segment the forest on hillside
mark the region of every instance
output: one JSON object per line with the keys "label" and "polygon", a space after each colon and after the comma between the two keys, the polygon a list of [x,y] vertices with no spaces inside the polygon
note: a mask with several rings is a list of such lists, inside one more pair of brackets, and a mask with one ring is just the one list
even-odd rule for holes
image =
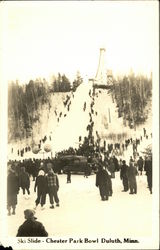
{"label": "forest on hillside", "polygon": [[26,84],[24,85],[18,81],[14,82],[14,81],[10,82],[8,86],[8,132],[9,130],[8,136],[8,140],[20,139],[25,138],[31,136],[33,124],[37,121],[39,121],[39,115],[40,109],[39,109],[42,105],[47,104],[50,109],[50,98],[53,93],[62,92],[66,92],[75,91],[78,86],[82,83],[82,79],[78,71],[75,81],[71,84],[71,83],[65,74],[58,73],[58,77],[54,76],[53,80],[50,84],[44,79],[40,78],[35,80],[31,80]]}
{"label": "forest on hillside", "polygon": [[[8,140],[20,139],[30,137],[32,133],[32,129],[34,122],[39,121],[40,113],[40,107],[46,103],[50,109],[50,99],[52,94],[56,92],[64,92],[75,91],[78,86],[82,83],[82,79],[79,73],[73,83],[71,84],[68,78],[64,75],[58,74],[58,76],[54,78],[53,82],[50,84],[44,79],[30,80],[28,84],[23,85],[17,81],[9,83],[8,88]],[[146,107],[151,99],[152,93],[152,80],[147,78],[148,77],[131,75],[128,77],[124,77],[118,81],[114,81],[112,88],[110,91],[114,102],[116,102],[119,117],[123,117],[125,122],[128,119],[130,127],[146,121],[147,117]]]}
{"label": "forest on hillside", "polygon": [[119,117],[123,117],[125,123],[126,119],[129,123],[129,126],[132,127],[145,122],[148,116],[148,113],[146,108],[149,103],[151,102],[152,92],[152,79],[148,79],[147,77],[141,76],[134,76],[134,74],[132,74],[127,77],[125,76],[121,79],[117,80],[119,81],[114,82],[112,90],[111,89],[113,100],[115,100],[118,110],[118,115]]}

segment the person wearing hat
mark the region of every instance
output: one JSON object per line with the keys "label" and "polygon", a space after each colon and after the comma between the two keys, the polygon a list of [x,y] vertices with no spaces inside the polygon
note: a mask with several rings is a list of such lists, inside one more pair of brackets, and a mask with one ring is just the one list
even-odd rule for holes
{"label": "person wearing hat", "polygon": [[7,205],[8,215],[11,215],[11,208],[13,209],[12,214],[15,215],[15,213],[17,202],[17,195],[19,191],[19,183],[18,178],[15,173],[15,172],[11,167],[8,171],[7,182]]}
{"label": "person wearing hat", "polygon": [[[54,201],[55,199],[56,205],[57,206],[59,206],[59,200],[57,192],[58,192],[59,188],[59,182],[58,177],[54,172],[53,170],[49,170],[47,177],[46,176],[47,180],[48,190],[50,202],[51,206],[49,207],[53,209],[54,207]],[[54,197],[54,200],[53,199]]]}
{"label": "person wearing hat", "polygon": [[120,178],[122,181],[124,189],[121,191],[126,192],[127,192],[129,188],[128,185],[128,181],[127,172],[128,166],[126,165],[126,161],[124,160],[123,159],[121,168],[120,173]]}
{"label": "person wearing hat", "polygon": [[30,209],[25,209],[27,210],[24,210],[25,221],[19,228],[16,237],[47,237],[48,235],[48,234],[45,229],[45,228],[41,222],[35,220],[38,219],[33,215],[35,215],[35,211]]}
{"label": "person wearing hat", "polygon": [[36,179],[34,188],[34,192],[36,192],[36,187],[37,189],[37,198],[35,202],[36,205],[35,210],[40,202],[41,205],[41,209],[44,209],[44,206],[46,202],[47,185],[47,183],[45,173],[43,170],[40,170]]}

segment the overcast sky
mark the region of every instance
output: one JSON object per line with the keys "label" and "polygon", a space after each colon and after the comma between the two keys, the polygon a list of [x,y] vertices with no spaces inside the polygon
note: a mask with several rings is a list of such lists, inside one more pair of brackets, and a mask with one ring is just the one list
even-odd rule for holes
{"label": "overcast sky", "polygon": [[155,41],[157,33],[158,15],[158,2],[154,1],[132,1],[117,1],[113,2],[103,1],[77,1],[73,2],[63,1],[56,2],[52,1],[47,2],[43,1],[39,2],[35,1],[15,2],[11,2],[1,3],[1,27],[2,33],[1,46],[1,50],[3,57],[3,65],[7,70],[7,78],[11,80],[19,79],[23,81],[27,81],[32,78],[49,76],[58,72],[63,73],[73,79],[78,69],[82,76],[87,74],[90,77],[95,77],[98,65],[99,53],[100,47],[106,47],[106,58],[107,68],[112,69],[114,73],[127,73],[131,68],[136,72],[142,72],[146,74],[150,73],[153,67],[155,52]]}

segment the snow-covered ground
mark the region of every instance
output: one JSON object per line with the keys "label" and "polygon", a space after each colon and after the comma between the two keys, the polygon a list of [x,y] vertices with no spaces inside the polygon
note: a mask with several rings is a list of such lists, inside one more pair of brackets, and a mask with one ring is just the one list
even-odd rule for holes
{"label": "snow-covered ground", "polygon": [[[135,237],[133,238],[142,237],[149,237],[152,233],[152,196],[149,191],[145,174],[137,176],[137,181],[138,193],[135,195],[130,195],[129,192],[122,192],[123,186],[117,171],[115,179],[112,179],[113,189],[113,196],[107,201],[101,201],[99,193],[99,189],[95,186],[95,175],[92,175],[88,178],[84,178],[83,175],[71,175],[72,180],[70,184],[66,182],[66,175],[58,175],[60,184],[60,188],[58,193],[60,201],[60,207],[56,207],[55,209],[50,209],[49,198],[47,195],[45,211],[38,207],[36,213],[37,219],[43,223],[50,237],[51,236],[59,237],[66,236],[88,236],[97,237],[103,235],[113,237]],[[23,196],[22,191],[19,192],[18,199],[18,204],[16,210],[16,215],[8,216],[8,236],[15,236],[19,227],[24,221],[24,216],[23,211],[29,208],[33,209],[35,205],[36,193],[34,193],[34,181],[31,180],[31,186],[30,188],[31,194],[28,200]]]}

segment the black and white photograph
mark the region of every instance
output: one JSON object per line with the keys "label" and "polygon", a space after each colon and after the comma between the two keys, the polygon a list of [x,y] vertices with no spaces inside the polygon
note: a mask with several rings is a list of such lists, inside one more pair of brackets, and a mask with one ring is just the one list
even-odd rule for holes
{"label": "black and white photograph", "polygon": [[0,245],[17,249],[152,249],[159,249],[159,69],[158,65],[159,55],[159,41],[158,32],[159,6],[158,1],[0,1],[0,10],[0,134],[1,138],[0,163],[1,167],[0,192]]}

